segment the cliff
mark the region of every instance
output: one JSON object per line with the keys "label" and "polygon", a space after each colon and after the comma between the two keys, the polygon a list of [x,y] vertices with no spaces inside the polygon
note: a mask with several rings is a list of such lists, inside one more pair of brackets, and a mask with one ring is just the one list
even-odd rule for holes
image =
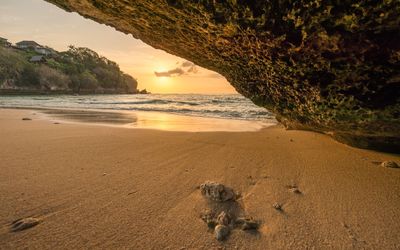
{"label": "cliff", "polygon": [[237,0],[215,1],[164,0],[156,1],[149,0],[135,1],[113,0],[46,0],[68,11],[75,11],[87,18],[112,26],[121,31],[132,35],[155,47],[187,59],[199,65],[217,72],[226,77],[236,90],[256,103],[276,113],[279,120],[289,128],[309,129],[330,134],[340,141],[360,147],[400,152],[400,2],[391,0],[369,1],[342,1],[322,0],[304,1],[275,0],[269,1],[257,0],[251,1]]}
{"label": "cliff", "polygon": [[39,54],[37,48],[23,48],[4,46],[0,46],[0,94],[70,94],[74,93],[83,94],[118,94],[139,93],[137,86],[137,81],[132,77],[120,71],[119,66],[115,63],[87,48],[78,48],[71,46],[68,51],[60,52],[47,48],[48,54],[44,55]]}

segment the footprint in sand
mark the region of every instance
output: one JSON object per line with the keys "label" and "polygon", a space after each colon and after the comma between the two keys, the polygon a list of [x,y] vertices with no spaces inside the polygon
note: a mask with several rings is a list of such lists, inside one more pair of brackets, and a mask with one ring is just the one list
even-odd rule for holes
{"label": "footprint in sand", "polygon": [[11,231],[14,232],[22,231],[33,227],[39,224],[41,221],[40,219],[32,217],[27,217],[29,218],[23,218],[16,220],[15,221],[11,223]]}

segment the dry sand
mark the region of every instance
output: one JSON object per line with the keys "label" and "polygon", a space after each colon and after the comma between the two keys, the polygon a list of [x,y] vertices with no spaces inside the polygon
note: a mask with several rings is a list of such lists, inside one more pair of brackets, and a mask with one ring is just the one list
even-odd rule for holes
{"label": "dry sand", "polygon": [[[324,135],[301,131],[286,131],[278,126],[267,128],[257,132],[211,132],[195,133],[132,129],[76,124],[54,124],[50,121],[36,119],[32,111],[0,109],[0,249],[26,248],[52,249],[103,248],[158,249],[295,249],[313,248],[318,249],[400,249],[400,169],[383,168],[376,163],[386,160],[394,160],[400,163],[400,156],[352,148],[336,142]],[[214,180],[225,184],[242,193],[239,204],[246,213],[263,222],[258,233],[250,233],[235,229],[226,241],[218,242],[199,217],[201,212],[207,205],[196,186],[207,180]],[[42,220],[39,224],[23,231],[11,232],[11,223],[19,218],[34,217]],[[274,202],[282,205],[282,211],[277,211],[273,206]],[[293,186],[297,186],[301,193],[294,193],[289,189]],[[23,121],[22,117],[30,117],[32,121]]]}

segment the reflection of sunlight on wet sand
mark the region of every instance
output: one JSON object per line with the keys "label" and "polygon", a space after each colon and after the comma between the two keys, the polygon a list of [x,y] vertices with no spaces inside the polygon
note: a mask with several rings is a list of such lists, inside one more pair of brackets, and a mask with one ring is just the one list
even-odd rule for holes
{"label": "reflection of sunlight on wet sand", "polygon": [[151,129],[170,131],[197,132],[225,131],[230,132],[253,131],[257,131],[265,127],[276,125],[274,123],[258,121],[238,120],[199,117],[178,115],[158,112],[128,111],[110,111],[63,109],[39,109],[44,119],[49,119],[56,122],[61,121],[68,123],[88,123],[97,125],[128,128]]}
{"label": "reflection of sunlight on wet sand", "polygon": [[136,123],[129,124],[128,127],[173,131],[186,131],[191,132],[214,131],[257,131],[264,127],[270,126],[275,124],[265,122],[257,121],[231,120],[227,119],[209,118],[186,116],[154,112],[134,112],[137,117]]}

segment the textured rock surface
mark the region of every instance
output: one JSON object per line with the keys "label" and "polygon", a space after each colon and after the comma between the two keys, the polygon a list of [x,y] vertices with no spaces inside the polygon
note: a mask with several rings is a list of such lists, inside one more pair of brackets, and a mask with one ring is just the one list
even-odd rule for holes
{"label": "textured rock surface", "polygon": [[224,211],[223,211],[218,215],[217,220],[217,222],[218,224],[228,226],[230,224],[231,220],[229,214]]}
{"label": "textured rock surface", "polygon": [[215,229],[214,233],[217,240],[221,241],[225,239],[229,235],[230,231],[229,227],[222,225],[217,225],[215,228]]}
{"label": "textured rock surface", "polygon": [[200,185],[200,190],[202,195],[208,199],[212,201],[221,202],[223,202],[235,199],[235,195],[234,191],[230,188],[225,186],[222,184],[214,182],[208,181]]}
{"label": "textured rock surface", "polygon": [[162,0],[158,1],[148,0],[47,0],[69,11],[75,11],[98,22],[110,25],[153,46],[192,61],[199,65],[220,73],[242,94],[257,104],[275,112],[281,122],[290,127],[331,133],[338,140],[355,146],[378,148],[382,150],[400,151],[400,14],[400,1],[388,0],[366,1],[312,0],[308,1],[275,0],[271,1],[257,0],[252,1],[238,0],[219,1],[215,0]]}

